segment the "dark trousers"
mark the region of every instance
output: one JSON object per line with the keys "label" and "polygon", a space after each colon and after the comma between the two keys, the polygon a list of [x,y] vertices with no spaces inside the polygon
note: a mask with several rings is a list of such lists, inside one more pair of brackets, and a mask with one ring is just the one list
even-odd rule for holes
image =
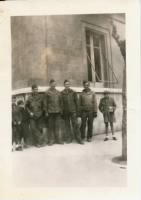
{"label": "dark trousers", "polygon": [[42,119],[41,118],[37,118],[35,119],[31,119],[30,122],[30,127],[33,138],[34,144],[36,145],[40,145],[42,142],[42,134],[43,136],[42,132],[42,128],[41,123],[42,125]]}
{"label": "dark trousers", "polygon": [[29,131],[29,123],[30,122],[27,121],[23,122],[19,125],[12,125],[12,144],[13,142],[18,143],[20,143],[22,138],[23,138],[25,143],[27,142],[28,135]]}
{"label": "dark trousers", "polygon": [[[69,142],[71,142],[73,138],[73,134],[75,138],[78,142],[79,141],[81,140],[81,135],[78,124],[77,119],[76,113],[72,113],[68,112],[70,113],[65,113],[64,115],[65,129],[66,129],[65,136],[65,140]],[[73,133],[72,135],[71,126],[73,129]]]}
{"label": "dark trousers", "polygon": [[92,138],[93,130],[93,122],[94,118],[93,116],[93,112],[89,111],[85,111],[87,112],[82,112],[81,119],[81,125],[80,129],[81,133],[81,138],[83,139],[85,138],[85,134],[86,124],[87,126],[87,137],[86,135],[87,139],[88,139]]}
{"label": "dark trousers", "polygon": [[61,124],[60,126],[61,122],[61,117],[60,113],[49,113],[48,120],[48,142],[58,143],[62,142],[62,137]]}
{"label": "dark trousers", "polygon": [[21,130],[22,128],[21,133],[21,140],[23,138],[25,143],[27,143],[27,142],[29,135],[29,121],[26,121],[22,123],[21,126]]}
{"label": "dark trousers", "polygon": [[21,125],[12,125],[12,145],[15,141],[16,144],[20,143],[21,139],[22,130]]}

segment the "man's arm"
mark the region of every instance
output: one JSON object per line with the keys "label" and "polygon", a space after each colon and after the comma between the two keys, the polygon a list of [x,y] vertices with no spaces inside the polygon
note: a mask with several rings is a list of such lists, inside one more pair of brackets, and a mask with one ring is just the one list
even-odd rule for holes
{"label": "man's arm", "polygon": [[78,99],[78,111],[79,115],[81,115],[82,109],[82,93],[80,93]]}
{"label": "man's arm", "polygon": [[99,108],[100,112],[104,113],[103,112],[103,108],[102,99],[101,99],[99,104]]}
{"label": "man's arm", "polygon": [[60,91],[59,95],[60,107],[61,115],[63,112],[63,102],[62,93]]}
{"label": "man's arm", "polygon": [[79,112],[79,102],[78,97],[76,92],[75,91],[73,95],[76,108],[76,112]]}
{"label": "man's arm", "polygon": [[25,104],[25,108],[29,114],[31,112],[30,107],[30,103],[29,99],[28,99]]}
{"label": "man's arm", "polygon": [[95,93],[93,95],[93,112],[97,113],[97,101]]}
{"label": "man's arm", "polygon": [[33,117],[33,111],[32,113],[31,106],[30,97],[29,97],[25,104],[25,108],[31,117],[32,115]]}
{"label": "man's arm", "polygon": [[113,101],[113,108],[115,112],[117,106],[116,105],[114,98]]}
{"label": "man's arm", "polygon": [[45,93],[43,97],[43,109],[45,113],[45,115],[48,115],[48,100],[47,93]]}

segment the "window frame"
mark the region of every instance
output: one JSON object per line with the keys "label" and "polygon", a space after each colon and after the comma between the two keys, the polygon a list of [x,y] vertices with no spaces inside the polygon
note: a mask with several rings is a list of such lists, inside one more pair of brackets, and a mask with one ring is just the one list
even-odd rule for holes
{"label": "window frame", "polygon": [[[106,61],[105,67],[103,64],[102,75],[102,80],[99,82],[95,82],[94,80],[91,82],[100,87],[109,86],[109,83],[112,83],[113,77],[113,75],[111,71],[108,66],[109,65],[111,66],[113,71],[114,71],[113,69],[112,56],[111,43],[110,30],[107,28],[94,24],[92,24],[88,22],[82,20],[82,31],[83,47],[84,61],[83,59],[85,69],[87,69],[87,73],[88,73],[87,64],[87,52],[86,47],[87,49],[86,40],[86,30],[89,30],[96,34],[101,35],[104,37],[105,49],[105,56],[107,63]],[[104,76],[105,72],[107,75],[107,77]],[[106,82],[105,80],[106,77]],[[88,78],[88,75],[87,76]]]}
{"label": "window frame", "polygon": [[[88,45],[86,42],[86,50],[88,47],[89,46],[90,48],[90,55],[92,67],[95,69],[93,70],[92,71],[92,76],[93,78],[92,77],[93,81],[91,82],[98,82],[98,83],[100,82],[95,80],[98,79],[101,81],[104,81],[104,66],[102,54],[102,41],[103,39],[105,43],[105,39],[103,34],[100,34],[95,31],[94,31],[90,29],[86,29],[85,32],[85,36],[87,31],[91,34],[89,34],[90,45]],[[95,57],[95,53],[96,49],[98,49],[100,53],[99,56],[100,54],[100,77],[97,73],[97,75],[95,74],[96,70]],[[93,40],[94,36],[93,38],[94,34],[95,36],[98,35],[98,36],[103,38],[100,39],[99,46],[95,46],[94,43],[94,38]],[[87,52],[87,50],[85,51]]]}

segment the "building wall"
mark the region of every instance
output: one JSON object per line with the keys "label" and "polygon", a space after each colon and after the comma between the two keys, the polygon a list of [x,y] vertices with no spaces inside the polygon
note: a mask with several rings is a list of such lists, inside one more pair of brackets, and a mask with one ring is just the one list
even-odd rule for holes
{"label": "building wall", "polygon": [[23,88],[28,86],[31,85],[33,80],[37,81],[40,86],[46,82],[46,66],[45,62],[42,57],[43,57],[43,51],[45,48],[45,24],[44,26],[45,21],[43,17],[11,17],[11,22],[12,44],[12,88],[14,89]]}
{"label": "building wall", "polygon": [[[82,80],[87,79],[87,69],[85,49],[83,26],[85,24],[89,24],[95,27],[99,27],[107,31],[109,41],[108,45],[109,53],[109,60],[111,69],[108,69],[113,77],[112,69],[113,70],[118,80],[118,84],[110,85],[110,87],[114,87],[121,88],[122,82],[122,72],[124,63],[118,46],[110,34],[110,19],[109,15],[62,15],[58,16],[42,16],[34,17],[36,16],[24,17],[11,17],[12,53],[12,88],[17,89],[27,87],[31,85],[34,82],[42,86],[47,86],[49,79],[54,78],[57,82],[59,86],[62,86],[63,80],[67,79],[71,80],[73,86],[81,86]],[[124,38],[124,25],[116,21],[116,25],[122,38]]]}

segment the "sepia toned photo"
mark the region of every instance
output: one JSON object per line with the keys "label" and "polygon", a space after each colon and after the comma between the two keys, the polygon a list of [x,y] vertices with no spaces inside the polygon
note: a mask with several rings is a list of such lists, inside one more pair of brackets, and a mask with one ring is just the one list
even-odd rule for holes
{"label": "sepia toned photo", "polygon": [[62,15],[26,16],[11,16],[10,20],[11,24],[12,78],[12,97],[11,102],[12,120],[11,155],[13,159],[13,170],[14,184],[19,187],[87,187],[91,186],[106,187],[127,187],[127,135],[126,126],[127,122],[126,115],[126,42],[125,32],[126,24],[126,17],[124,13],[102,14],[84,14]]}

